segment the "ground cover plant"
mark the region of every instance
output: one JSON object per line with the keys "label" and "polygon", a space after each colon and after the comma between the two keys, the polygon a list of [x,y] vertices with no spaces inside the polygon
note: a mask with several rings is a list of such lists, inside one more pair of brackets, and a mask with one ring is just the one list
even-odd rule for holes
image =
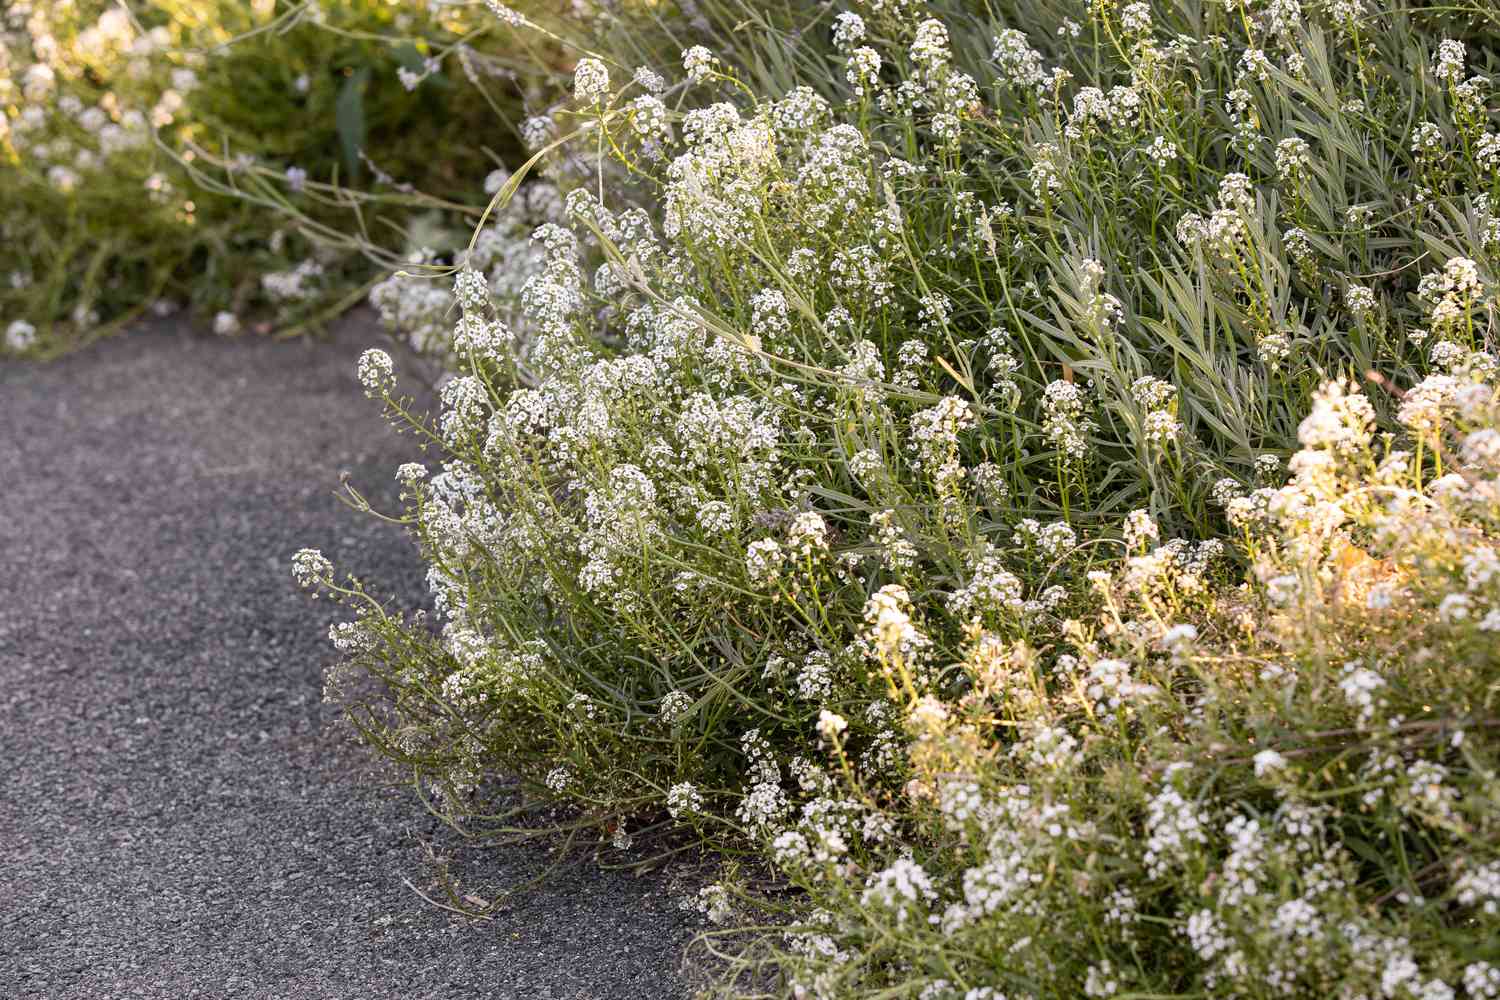
{"label": "ground cover plant", "polygon": [[607,48],[578,56],[571,101],[527,122],[527,167],[494,180],[493,210],[441,288],[398,280],[377,296],[387,323],[451,358],[439,414],[415,413],[387,354],[367,353],[359,377],[399,427],[425,439],[432,461],[402,468],[407,520],[430,565],[433,617],[384,606],[311,549],[297,554],[297,577],[357,611],[332,637],[348,659],[329,678],[364,740],[403,767],[456,826],[502,830],[488,779],[514,774],[542,804],[564,803],[615,841],[691,837],[780,874],[703,894],[711,918],[775,916],[763,937],[734,933],[726,991],[799,996],[1023,997],[1128,996],[1491,997],[1499,994],[1496,762],[1496,279],[1500,153],[1495,92],[1500,19],[1486,7],[1271,3],[928,4],[878,0],[854,7],[707,8],[678,64],[642,66]]}
{"label": "ground cover plant", "polygon": [[[1078,622],[1060,665],[1030,647],[979,634],[964,664],[974,684],[956,703],[915,700],[907,717],[912,770],[904,804],[913,834],[874,847],[823,815],[806,815],[773,843],[775,858],[818,906],[781,940],[733,957],[742,969],[768,962],[787,973],[793,995],[975,997],[1009,996],[1492,997],[1500,987],[1496,948],[1495,647],[1496,408],[1493,384],[1437,375],[1407,394],[1399,413],[1411,451],[1378,441],[1370,400],[1335,381],[1317,393],[1288,486],[1234,499],[1254,565],[1245,587],[1216,595],[1172,565],[1146,518],[1135,518],[1134,552],[1116,570],[1092,575],[1103,610]],[[1415,451],[1440,448],[1454,461],[1443,476],[1423,475]],[[879,802],[858,781],[839,790],[852,812]]]}
{"label": "ground cover plant", "polygon": [[305,329],[360,300],[371,279],[423,244],[442,250],[460,243],[484,204],[484,174],[519,149],[514,132],[504,125],[549,78],[545,44],[519,44],[504,23],[466,9],[367,0],[351,3],[61,0],[7,5],[0,32],[0,227],[14,251],[0,286],[3,351],[54,353],[119,328],[148,309],[189,308],[219,332]]}

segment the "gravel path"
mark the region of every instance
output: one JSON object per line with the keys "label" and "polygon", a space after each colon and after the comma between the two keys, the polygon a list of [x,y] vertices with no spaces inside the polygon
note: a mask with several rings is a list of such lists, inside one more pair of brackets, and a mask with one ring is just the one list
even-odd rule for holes
{"label": "gravel path", "polygon": [[358,780],[363,757],[328,729],[319,673],[331,655],[322,634],[337,609],[296,592],[288,571],[291,552],[311,545],[414,606],[421,598],[421,568],[399,531],[348,511],[332,496],[342,469],[371,497],[394,507],[391,474],[411,444],[389,433],[353,378],[354,359],[373,337],[356,322],[331,343],[218,342],[193,336],[169,323],[119,337],[50,366],[0,362],[0,756],[5,776],[0,811],[0,997],[92,998],[650,998],[680,996],[679,953],[693,929],[657,880],[576,867],[557,876],[543,891],[518,897],[494,920],[472,925],[420,901],[401,881],[424,884],[418,841],[433,842],[484,884],[516,884],[546,863],[543,849],[475,852],[448,841],[412,797]]}

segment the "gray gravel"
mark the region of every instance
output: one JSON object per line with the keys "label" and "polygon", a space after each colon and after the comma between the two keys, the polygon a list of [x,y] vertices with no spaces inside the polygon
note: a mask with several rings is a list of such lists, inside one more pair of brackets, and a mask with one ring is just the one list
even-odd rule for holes
{"label": "gray gravel", "polygon": [[469,923],[420,901],[402,881],[423,885],[422,842],[451,857],[481,890],[523,881],[548,861],[543,848],[478,852],[453,842],[410,795],[360,779],[364,757],[329,728],[320,671],[332,656],[323,635],[337,609],[296,592],[288,571],[291,552],[312,545],[411,607],[421,602],[421,567],[398,530],[352,513],[332,496],[342,469],[371,497],[394,507],[391,474],[412,444],[389,433],[353,378],[354,360],[375,336],[358,320],[330,344],[200,339],[170,322],[130,333],[48,366],[0,361],[0,759],[5,779],[0,806],[0,997],[42,998],[624,998],[681,996],[680,953],[694,928],[657,879],[571,867],[488,922]]}

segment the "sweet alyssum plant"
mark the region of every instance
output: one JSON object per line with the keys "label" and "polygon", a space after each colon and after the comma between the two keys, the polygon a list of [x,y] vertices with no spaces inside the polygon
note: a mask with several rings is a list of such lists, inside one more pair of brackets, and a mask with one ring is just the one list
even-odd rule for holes
{"label": "sweet alyssum plant", "polygon": [[[1371,401],[1340,381],[1316,394],[1288,485],[1232,499],[1253,569],[1242,588],[1215,590],[1173,565],[1177,541],[1159,542],[1144,516],[1126,523],[1135,548],[1116,569],[1092,575],[1103,608],[1068,628],[1072,652],[1056,660],[980,631],[963,662],[974,686],[957,702],[911,701],[904,712],[913,777],[902,798],[903,835],[881,841],[851,822],[882,800],[857,782],[841,783],[771,845],[776,859],[813,907],[784,938],[736,957],[741,968],[772,959],[788,976],[794,997],[911,996],[935,998],[1172,996],[1489,997],[1500,995],[1500,824],[1496,633],[1500,631],[1500,411],[1491,372],[1431,376],[1402,397],[1397,448],[1376,436]],[[845,747],[834,737],[825,756],[842,762]]]}
{"label": "sweet alyssum plant", "polygon": [[[179,120],[186,100],[200,85],[201,60],[172,50],[174,38],[164,26],[140,31],[124,6],[70,3],[9,3],[0,19],[0,232],[11,249],[0,286],[0,351],[18,353],[45,346],[54,323],[79,330],[97,327],[118,303],[118,285],[129,283],[141,306],[162,292],[171,262],[192,251],[180,196],[151,149],[153,129],[171,129]],[[129,245],[138,263],[111,273]],[[117,207],[124,189],[130,209]]]}
{"label": "sweet alyssum plant", "polygon": [[[388,355],[367,353],[359,375],[397,424],[424,436],[431,462],[401,468],[407,519],[429,563],[433,619],[382,606],[311,550],[298,554],[297,575],[358,612],[333,638],[349,659],[332,681],[366,740],[409,771],[454,822],[479,829],[491,811],[488,778],[514,774],[542,800],[568,802],[618,839],[673,823],[727,850],[759,849],[828,912],[773,956],[793,994],[945,997],[1171,995],[1435,996],[1489,982],[1483,941],[1455,910],[1464,873],[1488,871],[1491,666],[1481,642],[1489,592],[1468,591],[1468,618],[1411,572],[1442,541],[1451,560],[1488,531],[1482,432],[1491,426],[1498,145],[1484,47],[1435,32],[1436,15],[1402,6],[1378,15],[1355,4],[1003,5],[989,10],[880,1],[800,25],[795,50],[773,29],[718,52],[690,46],[673,74],[581,58],[571,105],[531,124],[534,171],[495,181],[507,228],[541,211],[518,287],[514,230],[479,234],[442,295],[385,285],[381,310],[400,329],[404,305],[456,368],[430,418],[401,393]],[[1413,439],[1403,459],[1370,435],[1377,406],[1328,377],[1374,368],[1409,395],[1375,400]],[[1393,538],[1395,524],[1438,523],[1432,491],[1456,475],[1476,499],[1454,537]],[[375,698],[341,681],[363,673],[381,683]],[[1386,596],[1401,612],[1362,632]]]}
{"label": "sweet alyssum plant", "polygon": [[[502,51],[514,46],[514,33],[486,13],[479,31],[471,10],[369,0],[328,5],[313,1],[236,3],[200,0],[29,0],[7,4],[0,16],[0,232],[13,249],[0,276],[0,353],[53,354],[124,326],[146,311],[190,307],[221,335],[261,328],[307,328],[358,301],[374,267],[405,258],[410,228],[425,243],[459,242],[482,209],[484,164],[516,145],[512,136],[499,130],[485,150],[456,142],[520,100],[522,86]],[[525,85],[543,86],[551,74],[539,64]],[[437,161],[427,151],[447,145],[453,152]]]}

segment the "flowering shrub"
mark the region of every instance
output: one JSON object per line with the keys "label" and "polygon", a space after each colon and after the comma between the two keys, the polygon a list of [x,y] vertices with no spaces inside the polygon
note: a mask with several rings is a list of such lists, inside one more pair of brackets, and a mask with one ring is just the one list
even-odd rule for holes
{"label": "flowering shrub", "polygon": [[[494,815],[487,777],[513,774],[541,801],[570,803],[616,837],[672,826],[731,850],[758,849],[819,908],[770,953],[796,996],[1408,996],[1497,995],[1485,894],[1494,883],[1492,576],[1485,568],[1495,529],[1495,308],[1500,150],[1490,88],[1496,24],[1469,25],[1473,45],[1447,36],[1441,12],[1342,4],[1002,4],[986,10],[875,0],[826,21],[795,8],[723,48],[686,47],[679,66],[634,68],[605,52],[578,60],[571,100],[522,129],[534,159],[492,182],[498,210],[450,270],[451,291],[395,280],[376,294],[387,323],[452,361],[437,414],[416,413],[386,354],[366,354],[359,376],[398,427],[423,436],[434,460],[401,468],[407,520],[429,563],[434,617],[387,608],[312,552],[298,555],[303,582],[350,604],[331,687],[371,745],[409,769],[455,823]],[[1391,391],[1373,402],[1333,376],[1374,369]],[[734,908],[722,886],[704,904],[718,917]],[[1381,416],[1410,441],[1374,437]]]}

